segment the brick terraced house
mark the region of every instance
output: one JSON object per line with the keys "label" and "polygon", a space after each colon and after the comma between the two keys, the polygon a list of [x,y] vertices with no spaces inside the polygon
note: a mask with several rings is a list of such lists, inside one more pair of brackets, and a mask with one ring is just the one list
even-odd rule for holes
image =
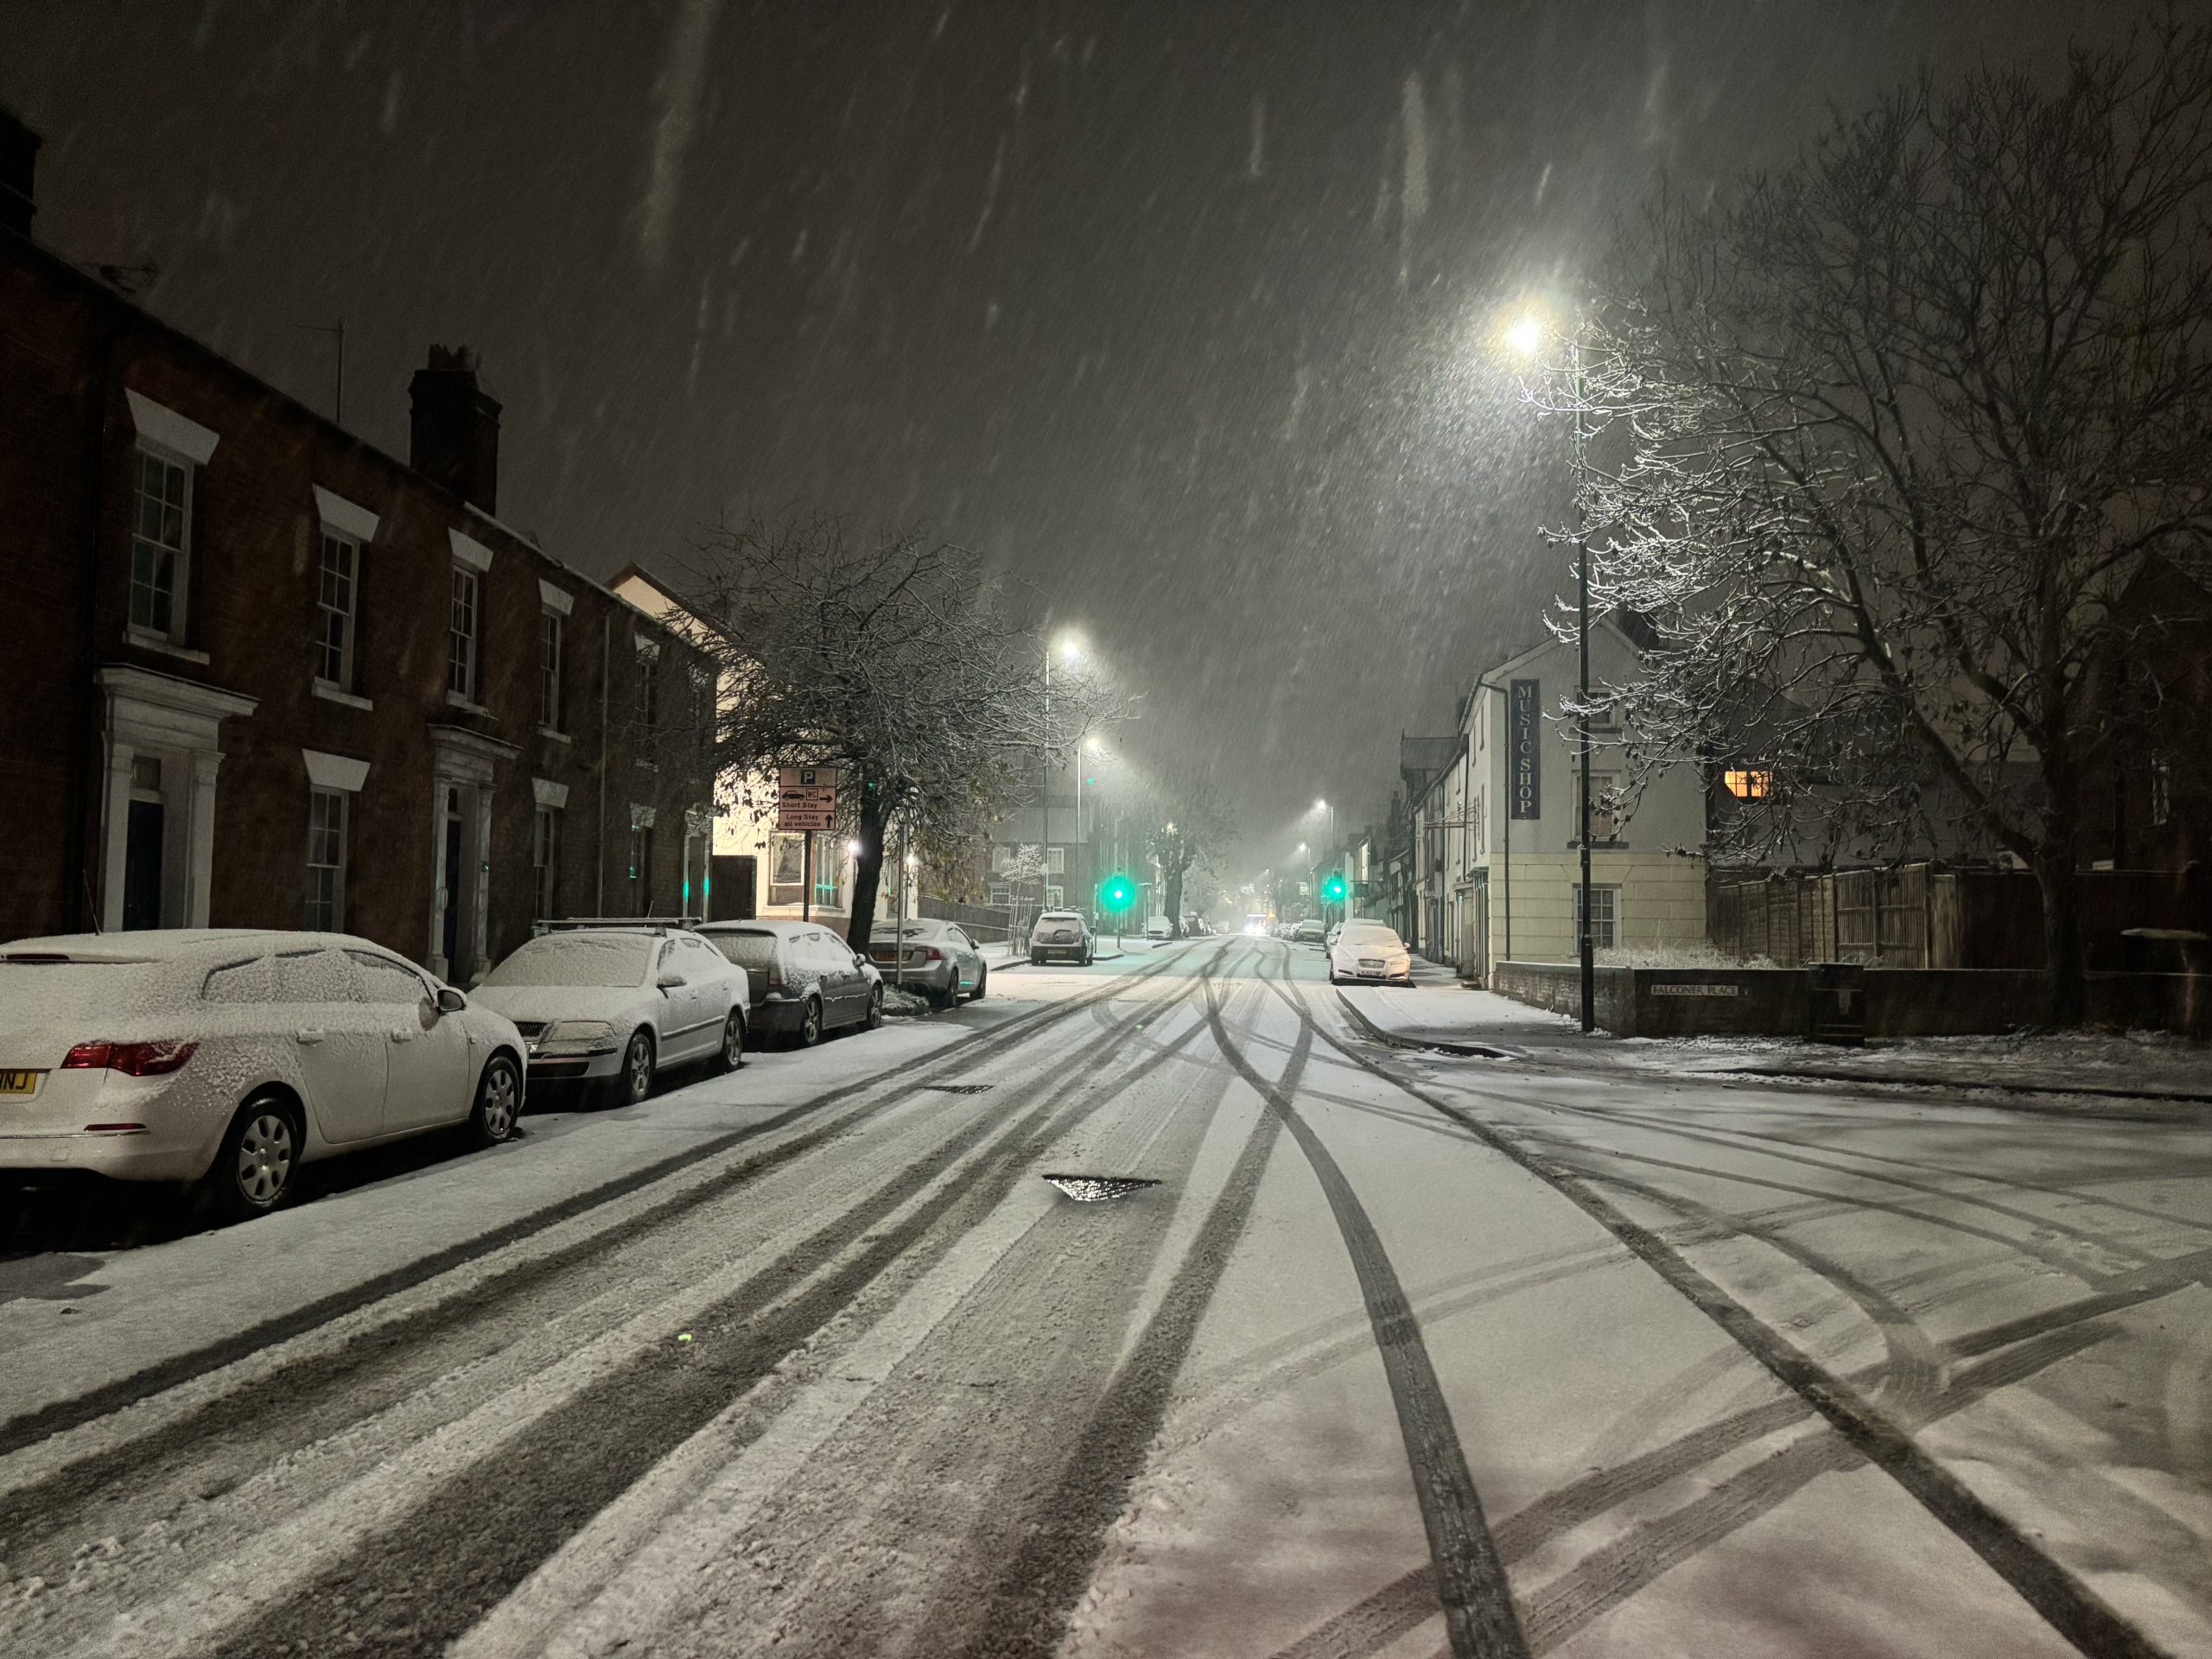
{"label": "brick terraced house", "polygon": [[684,713],[709,665],[678,636],[495,518],[499,405],[480,385],[470,354],[434,347],[412,381],[410,461],[403,464],[260,381],[30,238],[32,137],[0,115],[0,940],[54,931],[210,925],[336,928],[369,937],[465,985],[552,916],[680,914],[705,872],[712,780]]}

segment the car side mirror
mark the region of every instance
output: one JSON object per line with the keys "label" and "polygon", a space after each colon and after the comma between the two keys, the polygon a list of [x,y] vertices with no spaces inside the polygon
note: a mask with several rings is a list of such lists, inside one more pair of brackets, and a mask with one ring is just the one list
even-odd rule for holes
{"label": "car side mirror", "polygon": [[437,990],[435,1006],[440,1014],[454,1014],[463,1011],[468,1005],[462,992],[449,987],[443,987]]}
{"label": "car side mirror", "polygon": [[657,988],[664,992],[683,987],[687,982],[685,976],[679,972],[670,970],[661,974],[657,980]]}

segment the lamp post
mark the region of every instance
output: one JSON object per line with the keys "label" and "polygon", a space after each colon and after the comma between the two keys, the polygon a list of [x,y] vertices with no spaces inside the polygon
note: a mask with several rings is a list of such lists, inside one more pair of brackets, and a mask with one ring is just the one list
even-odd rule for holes
{"label": "lamp post", "polygon": [[[1050,820],[1049,785],[1052,728],[1052,648],[1048,642],[1043,658],[1044,727],[1039,746],[1040,780],[1040,857],[1044,867],[1039,873],[1039,912],[1042,912],[1049,884]],[[1082,653],[1078,642],[1071,636],[1061,642],[1060,649],[1071,663],[1079,659]]]}
{"label": "lamp post", "polygon": [[[1587,437],[1580,321],[1567,331],[1573,407],[1573,463],[1576,486],[1576,524],[1573,543],[1576,563],[1580,710],[1576,721],[1579,780],[1578,842],[1580,858],[1577,927],[1580,1027],[1585,1033],[1594,1029],[1594,943],[1592,925],[1591,776],[1589,594],[1586,512],[1581,487],[1586,470]],[[1548,318],[1531,310],[1508,324],[1507,342],[1523,359],[1535,359],[1556,333]]]}
{"label": "lamp post", "polygon": [[[1335,849],[1335,823],[1333,808],[1325,798],[1315,799],[1313,812],[1323,816],[1325,830],[1324,852],[1333,852]],[[1321,900],[1319,887],[1317,883],[1314,893],[1318,918],[1326,922],[1325,906]]]}

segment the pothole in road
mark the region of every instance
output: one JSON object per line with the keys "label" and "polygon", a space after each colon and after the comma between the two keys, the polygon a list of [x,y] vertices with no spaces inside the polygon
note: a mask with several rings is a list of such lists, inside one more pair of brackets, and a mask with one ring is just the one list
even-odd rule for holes
{"label": "pothole in road", "polygon": [[1059,1190],[1062,1193],[1078,1202],[1093,1203],[1119,1198],[1160,1184],[1157,1179],[1144,1178],[1046,1173],[1042,1178]]}

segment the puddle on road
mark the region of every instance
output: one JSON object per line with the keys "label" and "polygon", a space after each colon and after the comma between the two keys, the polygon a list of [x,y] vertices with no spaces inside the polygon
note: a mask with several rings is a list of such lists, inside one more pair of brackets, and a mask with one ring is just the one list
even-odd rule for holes
{"label": "puddle on road", "polygon": [[1066,1196],[1078,1202],[1093,1203],[1119,1198],[1160,1184],[1157,1179],[1144,1178],[1048,1173],[1041,1177]]}

